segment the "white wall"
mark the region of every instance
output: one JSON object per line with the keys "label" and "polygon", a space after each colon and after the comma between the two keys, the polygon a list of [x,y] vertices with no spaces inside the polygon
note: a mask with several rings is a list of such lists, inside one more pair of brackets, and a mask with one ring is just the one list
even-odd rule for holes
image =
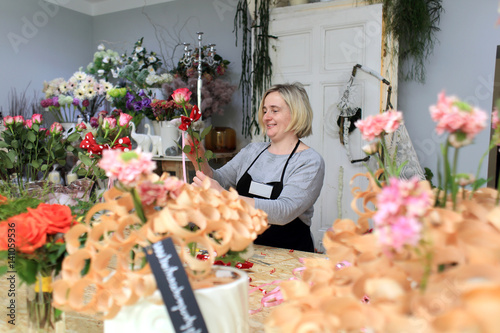
{"label": "white wall", "polygon": [[27,95],[32,97],[35,90],[39,91],[40,98],[43,82],[58,77],[64,77],[68,79],[80,66],[87,65],[92,56],[92,17],[42,2],[29,0],[0,0],[0,51],[1,76],[0,85],[0,108],[4,110],[4,115],[8,113],[8,92],[14,87],[18,93],[24,91],[28,86]]}
{"label": "white wall", "polygon": [[[440,137],[435,134],[435,123],[430,119],[429,106],[436,103],[438,93],[443,90],[448,94],[454,95],[490,113],[492,108],[494,77],[497,45],[500,45],[500,26],[495,25],[498,15],[497,10],[499,5],[498,0],[484,0],[480,1],[460,0],[443,0],[444,11],[441,16],[440,30],[437,34],[438,41],[426,67],[427,78],[425,84],[421,84],[413,82],[399,82],[398,109],[403,111],[406,125],[422,165],[431,169],[435,176],[434,181],[435,185],[437,181],[437,160],[440,153],[440,145],[445,139],[444,135]],[[459,172],[470,173],[476,173],[479,160],[488,147],[490,133],[489,128],[481,133],[476,139],[474,145],[461,149],[459,159]],[[488,162],[486,158],[480,173],[481,178],[487,178],[487,168]]]}

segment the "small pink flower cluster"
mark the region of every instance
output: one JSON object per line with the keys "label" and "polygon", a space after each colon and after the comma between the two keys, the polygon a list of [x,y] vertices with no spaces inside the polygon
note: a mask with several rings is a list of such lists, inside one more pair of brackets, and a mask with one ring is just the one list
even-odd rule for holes
{"label": "small pink flower cluster", "polygon": [[105,171],[110,180],[117,180],[125,186],[130,187],[135,186],[140,179],[141,175],[149,175],[156,169],[156,162],[152,161],[152,153],[144,153],[139,150],[124,152],[117,150],[107,149],[102,151],[102,158],[99,162],[99,166]]}
{"label": "small pink flower cluster", "polygon": [[384,133],[392,133],[397,130],[399,126],[402,122],[403,117],[401,112],[393,110],[387,110],[389,111],[373,116],[369,116],[365,119],[363,119],[356,121],[355,125],[361,132],[364,140],[370,141],[380,136]]}
{"label": "small pink flower cluster", "polygon": [[150,205],[154,203],[158,206],[165,206],[169,195],[173,198],[175,198],[179,195],[184,182],[181,181],[174,177],[168,177],[162,181],[154,183],[150,181],[145,181],[140,183],[137,188],[138,190],[139,196],[143,205]]}
{"label": "small pink flower cluster", "polygon": [[[450,142],[456,147],[471,143],[473,138],[486,127],[487,115],[484,111],[473,107],[453,96],[445,96],[445,92],[441,92],[438,96],[438,100],[437,104],[430,107],[431,119],[437,122],[436,131],[439,135],[446,131],[454,135],[453,138],[450,138]],[[461,134],[465,137],[463,138],[458,137],[457,134]]]}
{"label": "small pink flower cluster", "polygon": [[416,177],[409,180],[400,180],[397,178],[391,178],[387,186],[383,187],[382,191],[377,197],[377,212],[373,217],[380,241],[383,245],[394,249],[398,251],[406,244],[415,246],[421,238],[421,224],[419,219],[424,216],[433,203],[431,193],[420,185],[418,178]]}
{"label": "small pink flower cluster", "polygon": [[493,113],[492,111],[492,128],[495,130],[499,127],[500,123],[500,119],[498,115],[498,110],[495,106]]}

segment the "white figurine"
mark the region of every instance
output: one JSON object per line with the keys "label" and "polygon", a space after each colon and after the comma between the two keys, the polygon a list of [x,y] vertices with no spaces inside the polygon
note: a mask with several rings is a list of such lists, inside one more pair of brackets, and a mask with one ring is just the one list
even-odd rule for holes
{"label": "white figurine", "polygon": [[[150,152],[151,140],[150,136],[146,134],[140,134],[136,132],[135,124],[132,122],[130,122],[129,125],[132,129],[131,131],[131,135],[132,139],[136,142],[138,147],[144,152]],[[149,125],[146,124],[148,128],[149,129]]]}
{"label": "white figurine", "polygon": [[162,156],[164,155],[162,147],[162,140],[161,136],[157,135],[151,135],[151,129],[148,123],[144,125],[147,130],[147,134],[149,137],[152,144],[152,152],[153,156]]}

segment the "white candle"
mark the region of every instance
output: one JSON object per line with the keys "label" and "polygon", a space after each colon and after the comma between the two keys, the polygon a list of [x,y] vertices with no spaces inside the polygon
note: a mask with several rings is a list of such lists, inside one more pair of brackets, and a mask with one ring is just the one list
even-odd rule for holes
{"label": "white candle", "polygon": [[72,183],[72,182],[77,180],[78,179],[78,175],[75,173],[68,173],[66,177],[66,185],[68,185]]}
{"label": "white candle", "polygon": [[60,173],[56,171],[51,171],[48,176],[48,180],[53,183],[58,184],[60,183],[61,179]]}

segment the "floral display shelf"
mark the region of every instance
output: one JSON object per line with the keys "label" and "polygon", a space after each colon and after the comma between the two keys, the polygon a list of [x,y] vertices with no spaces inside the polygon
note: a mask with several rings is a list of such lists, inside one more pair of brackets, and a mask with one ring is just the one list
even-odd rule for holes
{"label": "floral display shelf", "polygon": [[[278,286],[272,282],[287,280],[294,277],[294,270],[299,269],[304,266],[301,262],[302,258],[324,258],[327,260],[325,255],[291,250],[254,245],[254,255],[248,260],[254,264],[252,268],[245,270],[251,280],[249,290],[259,287],[264,290],[271,291]],[[65,314],[66,332],[71,333],[103,333],[103,322],[96,317],[74,312],[69,312]],[[17,285],[16,290],[16,325],[12,326],[6,322],[5,310],[2,310],[3,318],[0,322],[0,332],[10,333],[11,332],[27,332],[26,320],[27,316],[25,291],[26,287]],[[254,333],[264,333],[264,322],[269,314],[275,307],[263,307],[259,312],[263,296],[261,290],[256,290],[250,294],[249,301],[249,309],[255,313],[249,315],[249,323],[250,327],[249,332]],[[8,291],[8,281],[5,279],[0,279],[0,290],[4,291]],[[0,306],[5,309],[9,300],[8,296],[0,299]]]}

